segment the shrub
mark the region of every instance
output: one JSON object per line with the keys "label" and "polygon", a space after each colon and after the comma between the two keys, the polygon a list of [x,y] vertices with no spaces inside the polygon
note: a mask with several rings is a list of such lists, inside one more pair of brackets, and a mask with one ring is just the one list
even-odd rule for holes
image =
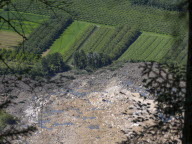
{"label": "shrub", "polygon": [[64,72],[62,71],[66,71],[70,68],[64,63],[62,55],[59,53],[55,53],[53,54],[47,55],[47,56],[42,58],[41,63],[41,67],[40,65],[36,65],[37,70],[42,68],[41,72],[43,72],[43,74],[48,75],[54,75],[55,73]]}
{"label": "shrub", "polygon": [[104,66],[111,64],[112,60],[111,59],[108,55],[100,53],[95,53],[89,52],[91,53],[85,54],[86,53],[82,50],[78,51],[76,51],[73,56],[73,63],[76,68],[81,69],[96,69],[101,67]]}

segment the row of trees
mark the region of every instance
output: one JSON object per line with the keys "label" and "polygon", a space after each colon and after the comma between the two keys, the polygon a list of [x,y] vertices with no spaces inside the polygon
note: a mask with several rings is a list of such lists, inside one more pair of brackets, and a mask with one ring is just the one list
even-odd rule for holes
{"label": "row of trees", "polygon": [[39,60],[41,56],[37,54],[35,54],[28,52],[28,53],[26,52],[13,50],[11,49],[0,49],[0,56],[5,60],[9,62],[20,62],[28,64],[33,64]]}
{"label": "row of trees", "polygon": [[82,69],[86,69],[90,68],[91,69],[95,69],[111,64],[112,62],[111,58],[109,56],[102,53],[95,53],[89,52],[91,53],[85,54],[86,53],[82,50],[78,51],[76,51],[73,56],[73,63],[76,68]]}
{"label": "row of trees", "polygon": [[69,66],[66,65],[61,54],[60,53],[56,53],[48,55],[45,57],[41,58],[41,55],[30,53],[28,53],[21,51],[18,52],[15,50],[0,49],[0,56],[3,60],[9,67],[8,68],[2,63],[0,63],[0,75],[7,74],[25,74],[31,76],[51,76],[57,74],[55,73],[63,72],[69,70]]}
{"label": "row of trees", "polygon": [[125,25],[114,38],[111,39],[111,41],[107,47],[110,51],[109,53],[112,58],[112,59],[116,59],[120,57],[134,41],[138,38],[141,33],[142,32],[140,32],[133,28],[128,27],[130,26]]}
{"label": "row of trees", "polygon": [[68,65],[63,61],[63,58],[61,54],[59,53],[56,53],[48,55],[47,56],[42,58],[41,61],[40,61],[34,65],[34,66],[30,73],[33,76],[51,76],[56,74],[57,73],[66,71],[70,69]]}
{"label": "row of trees", "polygon": [[175,1],[171,0],[131,0],[129,1],[133,4],[142,5],[147,5],[159,8],[162,8],[168,10],[175,10],[180,11],[185,9],[187,8],[184,8],[182,4],[187,0],[179,0]]}
{"label": "row of trees", "polygon": [[58,38],[63,32],[72,22],[73,20],[68,16],[64,16],[59,14],[55,14],[57,15],[52,16],[49,20],[45,22],[39,27],[35,30],[33,32],[28,39],[29,40],[24,41],[18,48],[18,49],[22,49],[26,51],[35,53],[36,54],[40,54],[50,47],[53,44],[54,40]]}
{"label": "row of trees", "polygon": [[[66,11],[60,8],[62,5],[66,5],[70,2],[63,1],[53,0],[22,0],[15,0],[9,4],[9,8],[14,11],[16,10],[21,12],[32,13],[42,15],[51,16],[55,14],[53,13],[65,13],[65,15],[69,13],[65,12]],[[7,8],[7,6],[4,6],[4,10],[8,9]]]}

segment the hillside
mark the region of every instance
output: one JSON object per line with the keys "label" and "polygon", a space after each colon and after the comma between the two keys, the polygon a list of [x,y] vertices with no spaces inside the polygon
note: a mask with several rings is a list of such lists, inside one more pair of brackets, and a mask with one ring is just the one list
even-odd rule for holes
{"label": "hillside", "polygon": [[[186,93],[186,69],[188,52],[189,30],[189,13],[183,0],[81,0],[9,0],[0,2],[1,7],[0,12],[0,127],[0,143],[9,141],[14,144],[93,144],[181,144],[182,131],[184,122],[185,99]],[[25,131],[28,126],[37,127],[36,131],[31,127],[32,132]]]}
{"label": "hillside", "polygon": [[[13,101],[16,102],[22,102],[18,105],[13,105],[8,108],[8,111],[12,114],[22,118],[21,127],[25,127],[25,124],[34,124],[39,129],[33,135],[28,138],[21,139],[15,142],[34,144],[55,143],[79,144],[98,143],[111,144],[124,141],[128,137],[134,140],[147,126],[151,126],[159,121],[171,124],[173,129],[179,124],[178,118],[170,117],[167,118],[157,111],[155,107],[154,96],[149,94],[142,81],[146,77],[141,77],[142,69],[138,68],[145,63],[127,63],[115,70],[110,70],[110,67],[103,68],[91,74],[82,73],[78,75],[77,71],[71,71],[57,75],[48,82],[41,80],[31,80],[30,87],[23,82],[30,79],[25,79],[18,83],[18,88],[15,88],[13,92],[18,94],[18,98]],[[180,144],[180,140],[176,137],[170,138],[171,134],[170,131],[165,131],[166,137],[162,136],[159,132],[157,136],[159,142],[162,143],[167,140],[175,140]],[[149,143],[153,143],[153,135],[156,130],[150,129],[139,140],[140,142],[148,141]],[[30,92],[31,88],[35,91],[35,94]],[[21,85],[23,89],[19,89]]]}

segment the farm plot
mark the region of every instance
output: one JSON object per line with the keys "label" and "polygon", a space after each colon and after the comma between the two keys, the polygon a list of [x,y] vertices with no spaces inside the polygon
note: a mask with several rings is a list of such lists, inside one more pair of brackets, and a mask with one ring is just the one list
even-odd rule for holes
{"label": "farm plot", "polygon": [[139,34],[140,33],[135,30],[130,28],[129,26],[125,25],[126,26],[115,28],[100,27],[87,41],[82,47],[81,49],[85,50],[85,52],[95,52],[108,54],[113,59],[117,59],[128,47],[135,39]]}
{"label": "farm plot", "polygon": [[175,45],[172,48],[166,55],[164,59],[164,62],[176,62],[182,64],[184,64],[185,65],[187,61],[187,57],[188,41],[188,36],[185,36],[181,41],[181,39],[176,41]]}
{"label": "farm plot", "polygon": [[[3,30],[14,31],[16,30],[17,31],[23,34],[29,34],[42,23],[48,20],[49,17],[48,16],[44,16],[40,15],[26,13],[20,12],[10,11],[6,11],[0,10],[0,14],[4,19],[9,20],[9,21],[11,25],[8,25],[8,23],[4,22],[3,18],[2,21],[0,23],[0,29]],[[16,29],[14,30],[13,27],[14,27]]]}
{"label": "farm plot", "polygon": [[90,23],[75,21],[68,27],[60,37],[60,38],[56,40],[50,48],[50,50],[49,54],[52,53],[58,52],[62,54],[64,58],[64,60],[66,60],[70,58],[74,51],[75,51],[80,48],[79,47],[92,33],[95,29],[96,27],[90,24]]}
{"label": "farm plot", "polygon": [[22,42],[22,37],[17,34],[17,33],[5,31],[0,31],[0,48],[11,48],[17,45],[18,45],[19,42]]}
{"label": "farm plot", "polygon": [[161,35],[144,32],[143,32],[141,36],[127,49],[127,51],[117,60],[122,61],[120,60],[126,61],[130,60],[149,61],[153,61],[162,62],[167,53],[169,52],[174,45],[176,41],[175,41],[174,37]]}
{"label": "farm plot", "polygon": [[187,16],[179,17],[179,15],[183,13],[181,12],[170,11],[154,8],[156,7],[152,7],[137,5],[132,5],[129,0],[124,1],[108,0],[102,1],[104,0],[98,0],[93,2],[92,0],[72,0],[72,4],[68,7],[71,11],[78,13],[78,19],[84,21],[97,23],[111,25],[115,26],[124,24],[128,24],[132,26],[136,26],[139,30],[144,31],[148,31],[156,33],[169,34],[171,35],[174,34],[180,35],[182,33],[186,33],[188,23],[187,20]]}
{"label": "farm plot", "polygon": [[69,61],[73,54],[76,50],[84,50],[86,53],[91,52],[104,53],[109,55],[114,60],[118,58],[132,43],[140,33],[134,29],[133,29],[126,25],[125,26],[114,28],[116,27],[111,27],[102,25],[98,25],[90,23],[75,21],[69,27],[62,35],[59,39],[57,39],[51,47],[49,53],[51,53],[60,52],[63,56],[65,61]]}

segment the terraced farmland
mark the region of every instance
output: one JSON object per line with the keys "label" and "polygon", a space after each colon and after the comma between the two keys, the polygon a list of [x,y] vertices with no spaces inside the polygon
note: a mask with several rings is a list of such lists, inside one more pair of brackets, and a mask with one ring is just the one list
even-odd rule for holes
{"label": "terraced farmland", "polygon": [[[117,60],[122,61],[127,61],[131,60],[135,61],[139,60],[142,61],[150,61],[165,62],[167,55],[171,55],[175,54],[174,60],[175,59],[180,51],[181,46],[176,46],[177,42],[174,37],[169,36],[165,35],[160,35],[151,33],[143,32],[141,36],[127,49],[127,51]],[[183,54],[180,54],[183,56],[178,56],[179,57],[183,57],[186,50],[186,49],[183,48]],[[173,53],[172,49],[175,47],[175,52]],[[177,55],[176,53],[177,51]]]}

